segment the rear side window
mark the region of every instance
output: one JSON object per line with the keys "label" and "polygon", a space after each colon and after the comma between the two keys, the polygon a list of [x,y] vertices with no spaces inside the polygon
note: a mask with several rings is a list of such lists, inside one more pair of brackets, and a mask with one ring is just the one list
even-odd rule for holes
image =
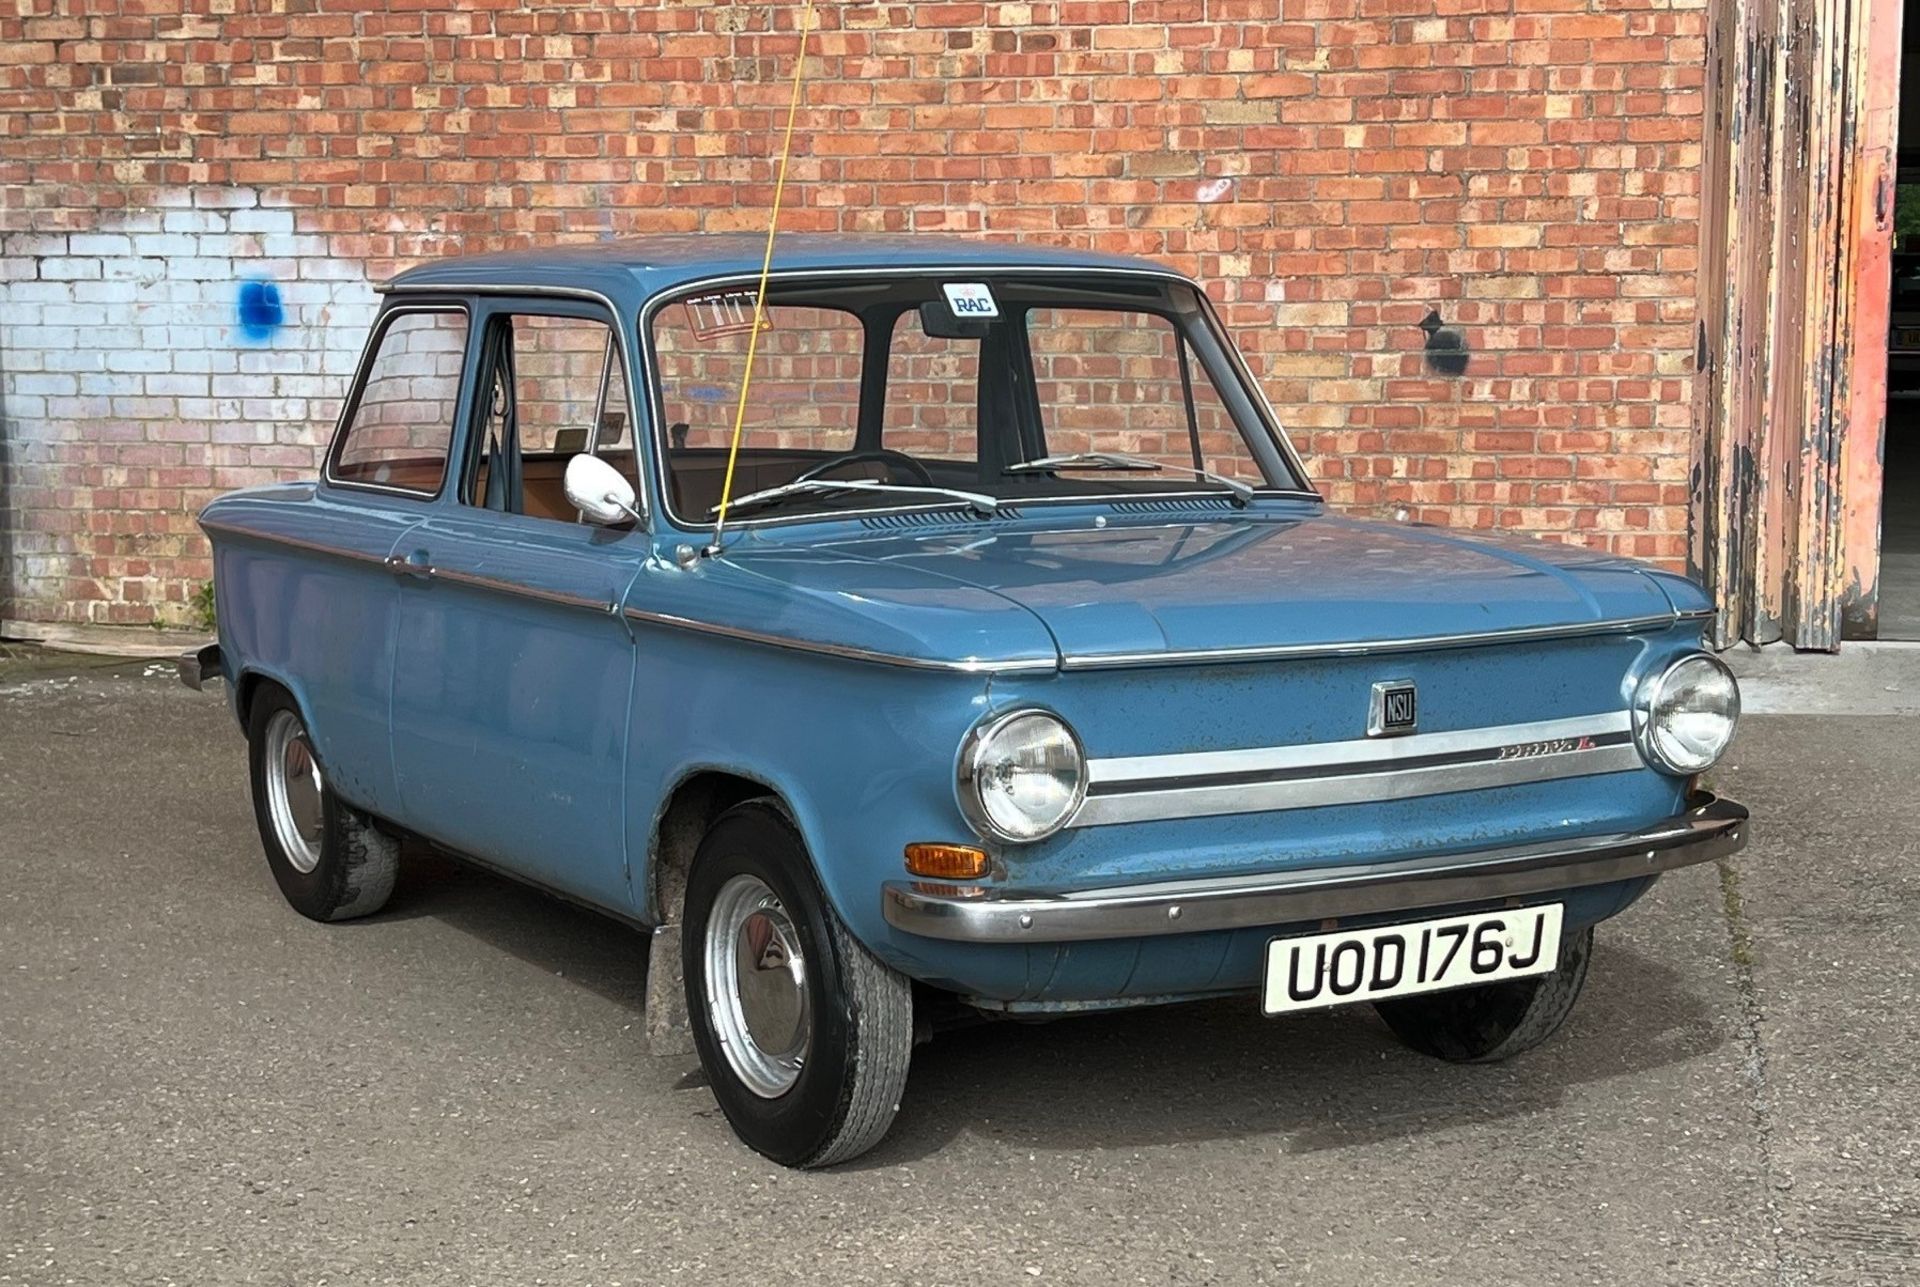
{"label": "rear side window", "polygon": [[329,474],[334,481],[432,495],[438,492],[446,475],[466,347],[468,320],[463,310],[397,312],[385,322],[350,417],[342,433]]}

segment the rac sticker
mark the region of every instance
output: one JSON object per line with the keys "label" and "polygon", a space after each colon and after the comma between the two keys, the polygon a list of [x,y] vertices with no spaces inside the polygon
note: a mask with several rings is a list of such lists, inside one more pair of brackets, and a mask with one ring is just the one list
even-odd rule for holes
{"label": "rac sticker", "polygon": [[1000,316],[995,299],[986,285],[978,283],[955,283],[943,285],[943,291],[953,315],[957,318],[993,319]]}

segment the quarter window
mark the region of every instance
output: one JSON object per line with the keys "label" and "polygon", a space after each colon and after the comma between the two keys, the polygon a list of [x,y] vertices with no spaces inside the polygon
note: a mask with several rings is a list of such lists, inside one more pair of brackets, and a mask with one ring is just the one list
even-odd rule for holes
{"label": "quarter window", "polygon": [[344,429],[330,472],[335,481],[388,488],[428,495],[437,493],[445,476],[466,349],[468,318],[462,310],[400,312],[386,321],[349,420]]}

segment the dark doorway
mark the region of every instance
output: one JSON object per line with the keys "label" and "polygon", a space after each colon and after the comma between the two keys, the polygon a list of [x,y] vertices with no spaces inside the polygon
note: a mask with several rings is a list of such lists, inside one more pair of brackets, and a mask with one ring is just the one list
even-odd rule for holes
{"label": "dark doorway", "polygon": [[1879,638],[1920,640],[1920,0],[1906,0],[1904,7],[1898,131],[1899,144],[1889,328],[1888,397],[1883,454]]}
{"label": "dark doorway", "polygon": [[1920,640],[1920,392],[1904,397],[1891,392],[1888,407],[1883,479],[1879,638],[1893,640]]}

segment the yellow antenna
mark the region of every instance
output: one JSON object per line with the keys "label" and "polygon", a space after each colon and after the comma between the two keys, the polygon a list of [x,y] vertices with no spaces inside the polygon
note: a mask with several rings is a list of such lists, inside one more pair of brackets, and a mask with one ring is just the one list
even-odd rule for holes
{"label": "yellow antenna", "polygon": [[710,555],[719,553],[729,505],[763,315],[768,280],[787,173],[795,122],[803,84],[807,43],[812,23],[814,0],[805,0],[798,24],[799,45],[791,83],[790,99],[778,165],[776,184],[768,226],[762,267],[758,281],[745,365],[712,543],[707,550]]}

